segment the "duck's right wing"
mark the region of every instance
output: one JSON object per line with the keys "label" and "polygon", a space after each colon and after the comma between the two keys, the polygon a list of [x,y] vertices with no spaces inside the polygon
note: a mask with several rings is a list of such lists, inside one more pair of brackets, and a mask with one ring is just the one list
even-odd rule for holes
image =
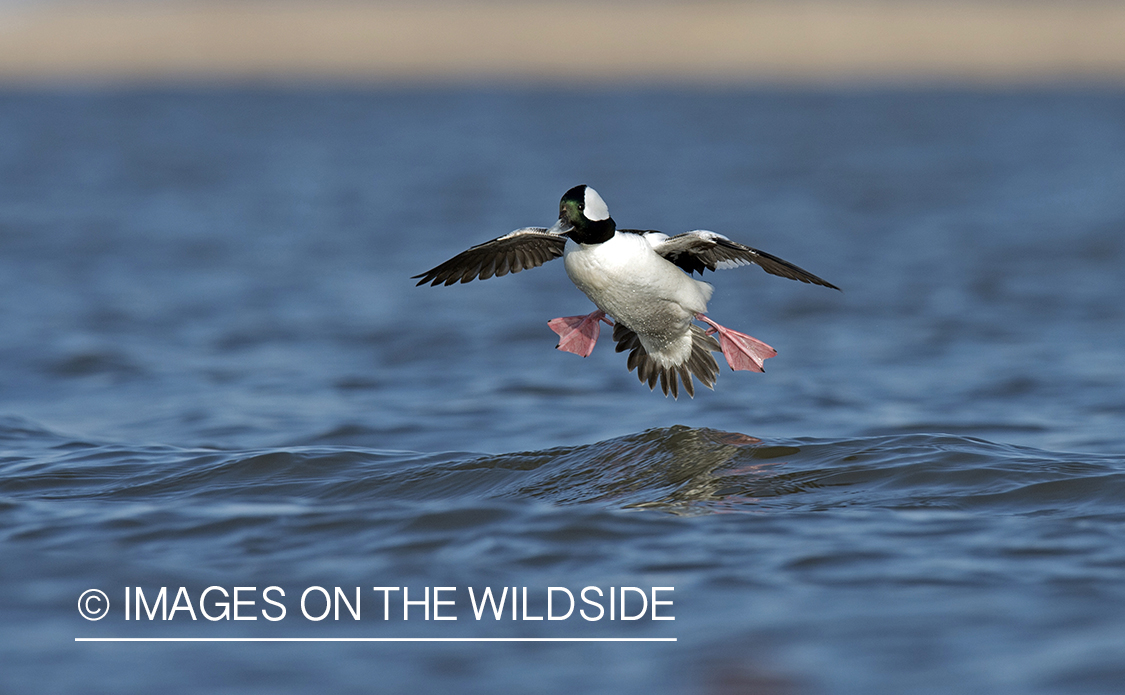
{"label": "duck's right wing", "polygon": [[477,278],[482,280],[537,267],[563,255],[567,237],[549,232],[546,228],[530,227],[519,229],[493,240],[472,247],[449,260],[411,279],[419,279],[417,286],[428,284],[432,286],[443,284],[447,286],[458,282],[465,283]]}

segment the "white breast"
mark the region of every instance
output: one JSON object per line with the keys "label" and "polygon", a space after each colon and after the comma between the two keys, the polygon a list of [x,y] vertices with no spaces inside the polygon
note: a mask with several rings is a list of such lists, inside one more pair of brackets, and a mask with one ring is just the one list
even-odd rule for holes
{"label": "white breast", "polygon": [[637,333],[650,353],[659,351],[671,342],[686,335],[690,324],[696,313],[704,313],[713,289],[709,284],[694,279],[656,253],[649,242],[639,234],[617,232],[613,238],[603,244],[583,245],[568,240],[564,260],[568,276],[599,308]]}

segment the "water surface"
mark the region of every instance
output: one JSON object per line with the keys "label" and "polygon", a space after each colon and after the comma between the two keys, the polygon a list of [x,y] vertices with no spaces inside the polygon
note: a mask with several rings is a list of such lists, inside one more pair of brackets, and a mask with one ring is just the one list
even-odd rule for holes
{"label": "water surface", "polygon": [[[0,469],[2,689],[75,691],[365,692],[423,686],[469,692],[949,692],[1116,692],[1125,680],[1125,234],[1125,97],[1116,92],[1040,92],[280,90],[6,92],[0,95]],[[715,389],[673,402],[639,383],[607,340],[586,360],[556,351],[547,319],[591,310],[557,264],[497,280],[447,288],[414,288],[409,276],[517,226],[550,224],[561,192],[581,181],[598,187],[620,225],[669,231],[709,228],[793,262],[844,288],[843,294],[742,269],[713,274],[712,317],[778,348],[764,375],[722,371]],[[544,609],[546,587],[674,587],[673,621],[474,620],[464,590],[528,586],[533,614]],[[124,620],[124,587],[199,593],[210,586],[282,586],[290,613],[283,621]],[[660,643],[74,643],[89,637],[675,637]],[[373,586],[457,587],[456,621],[382,620]],[[364,588],[364,619],[309,621],[297,614],[296,595],[312,586]],[[88,623],[74,609],[80,593],[103,588],[113,603],[108,619]]]}

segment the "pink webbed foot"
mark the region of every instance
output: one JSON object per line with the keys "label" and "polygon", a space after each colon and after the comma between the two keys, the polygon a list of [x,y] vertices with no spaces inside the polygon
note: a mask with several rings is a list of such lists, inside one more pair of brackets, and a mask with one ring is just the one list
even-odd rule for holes
{"label": "pink webbed foot", "polygon": [[612,321],[608,319],[603,311],[597,310],[588,315],[555,318],[548,322],[548,326],[560,337],[557,349],[573,353],[585,357],[590,356],[600,334],[600,323],[604,321],[608,325],[613,326]]}
{"label": "pink webbed foot", "polygon": [[702,314],[697,314],[697,318],[712,327],[706,331],[708,335],[718,333],[721,349],[732,370],[742,370],[760,372],[764,372],[763,361],[777,355],[777,351],[763,342],[743,333],[721,326]]}

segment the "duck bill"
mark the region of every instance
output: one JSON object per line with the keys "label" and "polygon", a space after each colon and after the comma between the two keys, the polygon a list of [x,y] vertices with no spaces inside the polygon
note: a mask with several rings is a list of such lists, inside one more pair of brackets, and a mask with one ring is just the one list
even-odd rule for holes
{"label": "duck bill", "polygon": [[564,219],[560,218],[554,225],[547,230],[547,233],[557,235],[564,236],[573,231],[574,231],[574,226]]}

